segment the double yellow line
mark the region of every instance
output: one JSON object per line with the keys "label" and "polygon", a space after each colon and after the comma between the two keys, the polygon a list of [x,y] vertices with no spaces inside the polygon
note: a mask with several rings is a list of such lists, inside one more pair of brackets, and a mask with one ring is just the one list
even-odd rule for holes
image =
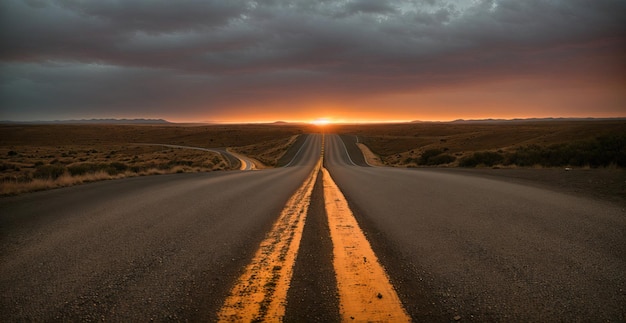
{"label": "double yellow line", "polygon": [[396,322],[409,322],[410,320],[387,276],[349,208],[346,200],[327,170],[323,168],[324,140],[322,138],[322,154],[313,170],[301,186],[289,200],[276,222],[261,244],[252,260],[231,290],[218,315],[219,322],[280,322],[284,318],[287,295],[312,193],[318,174],[322,171],[325,205],[333,248],[333,264],[336,276],[340,305],[340,313],[343,321]]}

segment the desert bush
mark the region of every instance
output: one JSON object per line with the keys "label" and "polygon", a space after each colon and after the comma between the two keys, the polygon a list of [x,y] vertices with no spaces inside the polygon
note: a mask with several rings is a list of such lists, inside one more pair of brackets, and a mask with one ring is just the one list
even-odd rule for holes
{"label": "desert bush", "polygon": [[117,174],[125,172],[128,168],[129,167],[125,164],[120,162],[111,162],[106,169],[106,172],[110,174],[111,175],[117,175]]}
{"label": "desert bush", "polygon": [[456,160],[456,157],[446,154],[444,154],[442,150],[436,149],[431,149],[424,152],[417,161],[418,165],[426,165],[431,166],[445,164],[453,162]]}
{"label": "desert bush", "polygon": [[143,172],[147,170],[147,167],[143,166],[133,165],[134,166],[130,166],[129,169],[130,171],[135,173],[139,173]]}
{"label": "desert bush", "polygon": [[38,166],[32,176],[37,179],[50,179],[54,180],[58,178],[63,175],[66,171],[66,167],[59,165],[42,165]]}
{"label": "desert bush", "polygon": [[173,161],[169,161],[168,164],[170,167],[179,166],[191,166],[195,164],[194,161],[190,160],[171,160]]}
{"label": "desert bush", "polygon": [[593,140],[581,141],[559,144],[555,144],[545,147],[534,145],[519,148],[514,152],[507,155],[506,164],[512,164],[520,166],[526,166],[541,165],[547,167],[570,166],[577,166],[606,167],[610,165],[616,165],[620,167],[626,167],[626,135],[614,135],[594,138]]}
{"label": "desert bush", "polygon": [[441,154],[430,158],[429,161],[430,165],[437,165],[448,164],[454,162],[456,159],[456,157],[446,154]]}
{"label": "desert bush", "polygon": [[2,178],[0,182],[3,183],[11,182],[12,183],[29,183],[33,181],[31,174],[22,174],[18,176],[6,176]]}
{"label": "desert bush", "polygon": [[472,155],[472,156],[465,157],[460,160],[459,162],[459,166],[462,167],[475,167],[479,164],[476,158]]}
{"label": "desert bush", "polygon": [[129,169],[128,165],[120,162],[113,162],[109,164],[103,163],[85,163],[72,165],[67,167],[69,173],[73,176],[79,176],[89,174],[94,174],[100,172],[104,172],[110,175],[116,175],[124,172]]}
{"label": "desert bush", "polygon": [[458,166],[465,167],[475,167],[479,165],[483,165],[491,167],[504,161],[504,156],[496,152],[484,151],[486,152],[476,152],[471,156],[466,157],[461,159]]}
{"label": "desert bush", "polygon": [[0,163],[0,171],[15,170],[17,168],[19,168],[15,165],[10,163]]}
{"label": "desert bush", "polygon": [[419,161],[419,159],[410,157],[408,157],[404,160],[404,164],[418,163]]}
{"label": "desert bush", "polygon": [[433,157],[437,156],[443,153],[441,150],[437,149],[428,149],[430,150],[426,150],[420,157],[418,164],[423,165],[429,165],[429,159]]}
{"label": "desert bush", "polygon": [[520,166],[531,166],[535,165],[540,164],[543,158],[542,148],[537,145],[529,145],[531,146],[519,147],[516,151],[512,153],[507,155],[506,159],[505,164],[509,165],[512,164]]}
{"label": "desert bush", "polygon": [[68,166],[67,168],[70,174],[70,175],[75,176],[83,175],[87,173],[91,173],[96,171],[94,169],[96,164],[90,163],[82,163],[84,164],[72,165]]}

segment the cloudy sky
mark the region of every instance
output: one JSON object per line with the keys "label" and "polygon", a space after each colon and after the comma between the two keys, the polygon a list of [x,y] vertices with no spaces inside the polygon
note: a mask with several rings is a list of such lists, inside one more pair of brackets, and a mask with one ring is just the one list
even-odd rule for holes
{"label": "cloudy sky", "polygon": [[120,0],[105,1],[59,0],[1,0],[0,5],[0,120],[43,120],[97,118],[163,118],[173,121],[305,121],[325,117],[336,121],[421,120],[534,117],[626,117],[626,1],[620,0],[353,0],[349,1],[273,0],[262,1]]}

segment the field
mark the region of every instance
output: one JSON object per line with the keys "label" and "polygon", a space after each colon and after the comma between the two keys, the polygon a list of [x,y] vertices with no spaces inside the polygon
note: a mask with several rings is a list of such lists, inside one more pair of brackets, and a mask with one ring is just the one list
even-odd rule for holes
{"label": "field", "polygon": [[270,165],[285,151],[295,135],[316,130],[303,126],[281,125],[231,125],[227,126],[167,125],[1,125],[0,130],[0,153],[1,186],[0,194],[5,195],[70,185],[99,180],[144,175],[189,172],[204,172],[230,169],[230,165],[220,154],[198,150],[171,148],[147,144],[165,144],[207,148],[219,148],[236,147],[232,150],[247,154]]}
{"label": "field", "polygon": [[327,130],[358,137],[358,141],[365,144],[384,165],[394,167],[413,167],[443,168],[462,174],[492,177],[527,185],[539,186],[583,196],[592,196],[626,205],[626,121],[551,121],[529,122],[482,123],[419,123],[384,125],[348,125],[336,126]]}
{"label": "field", "polygon": [[359,141],[368,146],[382,161],[385,165],[399,167],[440,166],[454,167],[458,166],[473,167],[480,166],[495,167],[626,167],[626,121],[559,121],[480,123],[414,123],[383,125],[349,125],[335,126],[332,131],[358,136]]}
{"label": "field", "polygon": [[[607,169],[615,171],[587,173],[581,183],[596,182],[596,186],[616,186],[612,191],[626,192],[622,178],[626,167],[626,121],[557,121],[490,123],[417,123],[366,125],[328,125],[321,127],[299,124],[259,125],[0,125],[0,195],[6,195],[70,185],[99,180],[156,174],[229,170],[231,165],[220,154],[196,150],[171,148],[147,144],[165,144],[207,148],[226,148],[258,160],[266,167],[273,167],[299,134],[324,131],[345,134],[368,146],[384,165],[394,167],[457,167],[513,169],[562,168]],[[536,172],[522,176],[535,178]]]}

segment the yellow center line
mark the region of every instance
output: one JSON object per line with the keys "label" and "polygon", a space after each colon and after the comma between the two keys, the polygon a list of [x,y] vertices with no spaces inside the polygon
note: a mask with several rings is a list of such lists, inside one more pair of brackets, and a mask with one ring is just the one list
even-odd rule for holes
{"label": "yellow center line", "polygon": [[412,321],[405,310],[384,269],[379,262],[370,245],[360,228],[343,195],[326,169],[322,167],[325,206],[328,219],[334,257],[333,263],[335,271],[340,302],[340,312],[343,322],[408,322]]}
{"label": "yellow center line", "polygon": [[313,188],[322,163],[321,158],[303,184],[289,200],[273,227],[262,242],[252,261],[246,268],[231,291],[218,314],[219,322],[254,322],[263,321],[272,322],[281,321],[284,316],[286,299],[300,242]]}
{"label": "yellow center line", "polygon": [[325,205],[333,248],[333,264],[336,275],[342,321],[352,322],[410,322],[410,318],[404,309],[384,269],[381,265],[355,219],[343,195],[326,169],[322,167],[324,148],[324,137],[322,137],[322,155],[313,170],[303,184],[289,200],[272,229],[266,236],[252,260],[231,290],[218,315],[219,322],[282,322],[285,313],[286,299],[313,189],[319,172],[323,171],[323,185]]}

